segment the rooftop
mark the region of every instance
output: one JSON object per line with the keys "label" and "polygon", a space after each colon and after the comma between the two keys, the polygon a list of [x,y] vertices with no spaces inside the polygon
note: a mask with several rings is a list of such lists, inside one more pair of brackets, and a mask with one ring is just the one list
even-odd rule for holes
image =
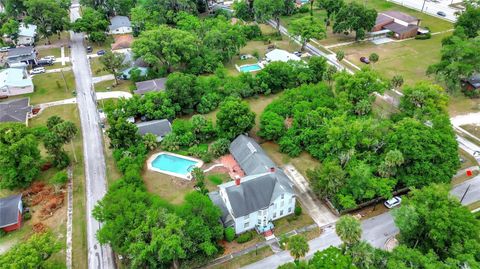
{"label": "rooftop", "polygon": [[265,57],[271,61],[279,61],[286,62],[290,60],[299,61],[301,60],[301,58],[287,51],[279,49],[275,49],[271,51],[267,53],[266,53]]}
{"label": "rooftop", "polygon": [[33,86],[33,83],[31,78],[27,73],[25,68],[20,68],[15,67],[13,68],[8,68],[0,71],[0,89],[6,86],[9,87],[24,87]]}
{"label": "rooftop", "polygon": [[17,122],[26,123],[28,113],[32,112],[31,111],[31,107],[29,104],[29,98],[24,98],[20,99],[16,99],[3,102],[0,102],[0,122]]}
{"label": "rooftop", "polygon": [[393,22],[392,23],[385,25],[383,28],[399,34],[401,34],[407,32],[408,32],[414,29],[418,29],[418,26],[416,25],[409,25],[407,26]]}
{"label": "rooftop", "polygon": [[403,21],[409,23],[418,21],[418,18],[415,17],[405,13],[398,11],[385,11],[381,13],[381,14]]}
{"label": "rooftop", "polygon": [[137,125],[139,134],[143,136],[144,135],[148,133],[149,133],[153,134],[157,136],[157,141],[161,140],[164,136],[172,131],[171,127],[171,123],[166,119],[161,119],[163,120],[155,120],[144,122],[142,122],[135,125]]}
{"label": "rooftop", "polygon": [[36,33],[37,27],[36,25],[28,24],[21,23],[19,27],[19,36],[35,37]]}
{"label": "rooftop", "polygon": [[267,155],[258,143],[251,138],[244,135],[239,135],[230,145],[229,150],[242,169],[246,175],[253,175],[268,172],[273,168],[277,167],[273,162]]}
{"label": "rooftop", "polygon": [[20,194],[16,194],[18,195],[14,195],[4,198],[0,199],[0,228],[6,227],[17,223],[18,221],[18,214],[19,212],[18,205],[21,200],[22,195]]}
{"label": "rooftop", "polygon": [[119,28],[122,27],[131,27],[131,23],[128,17],[124,16],[115,16],[110,19],[111,24],[110,22],[109,28],[110,30],[114,30]]}
{"label": "rooftop", "polygon": [[35,50],[33,46],[24,46],[26,47],[22,47],[10,48],[8,51],[8,56],[6,57],[11,57],[26,56],[31,55],[33,54]]}
{"label": "rooftop", "polygon": [[144,94],[148,92],[165,90],[166,78],[159,78],[157,79],[149,80],[135,83],[137,89],[133,92],[136,94]]}

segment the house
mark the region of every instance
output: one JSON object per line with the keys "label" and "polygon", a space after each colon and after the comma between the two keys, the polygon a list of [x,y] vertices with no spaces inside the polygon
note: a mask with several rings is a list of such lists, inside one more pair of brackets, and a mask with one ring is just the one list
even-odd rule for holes
{"label": "house", "polygon": [[219,185],[219,190],[214,192],[209,193],[210,200],[221,209],[222,213],[221,221],[225,227],[234,227],[236,234],[240,234],[246,231],[253,229],[261,233],[266,233],[273,228],[273,221],[291,214],[294,212],[295,204],[295,196],[292,183],[285,173],[275,165],[259,145],[251,138],[244,135],[239,135],[231,144],[229,148],[230,152],[245,174],[245,176]]}
{"label": "house", "polygon": [[134,69],[138,69],[140,72],[140,76],[144,77],[145,76],[148,74],[148,68],[142,67],[137,67],[133,66],[135,67],[130,67],[122,71],[119,77],[122,79],[127,80],[131,78],[131,71]]}
{"label": "house", "polygon": [[139,134],[143,136],[149,133],[153,134],[157,136],[157,142],[161,142],[166,135],[172,131],[171,124],[167,119],[163,119],[161,120],[155,120],[144,122],[143,122],[136,124],[137,125]]}
{"label": "house", "polygon": [[28,118],[32,111],[32,108],[29,103],[29,98],[20,98],[22,99],[17,99],[1,102],[0,103],[0,123],[7,122],[19,122],[28,125]]}
{"label": "house", "polygon": [[114,16],[114,17],[110,19],[109,32],[109,34],[115,35],[116,34],[127,34],[132,33],[132,26],[130,21],[128,17],[124,16]]}
{"label": "house", "polygon": [[142,95],[148,92],[161,91],[165,90],[166,80],[168,79],[164,78],[159,78],[157,79],[149,80],[135,83],[136,87],[136,90],[134,90],[134,94]]}
{"label": "house", "polygon": [[37,60],[37,53],[33,46],[24,46],[26,47],[21,47],[11,48],[8,50],[6,58],[6,62],[9,64],[18,63],[22,62],[28,64],[26,65],[36,64]]}
{"label": "house", "polygon": [[37,35],[37,27],[36,25],[21,23],[19,27],[19,32],[18,37],[16,43],[17,45],[21,45],[30,46],[34,44],[36,35]]}
{"label": "house", "polygon": [[397,39],[404,39],[414,37],[416,36],[420,28],[420,21],[418,18],[414,17],[402,12],[396,11],[385,11],[378,14],[376,20],[375,26],[373,27],[372,32],[378,32],[383,30],[387,30],[393,33],[393,37]]}
{"label": "house", "polygon": [[267,62],[271,62],[278,61],[286,62],[291,60],[295,61],[299,61],[302,59],[301,58],[287,51],[279,49],[273,49],[273,50],[269,52],[265,55]]}
{"label": "house", "polygon": [[8,232],[16,230],[20,228],[22,223],[22,216],[23,210],[22,197],[21,193],[16,195],[14,195],[4,198],[0,198],[0,227],[3,231]]}
{"label": "house", "polygon": [[30,93],[34,92],[34,87],[33,82],[31,78],[28,74],[26,68],[17,67],[9,68],[0,70],[0,95],[5,96],[11,96]]}
{"label": "house", "polygon": [[467,91],[471,91],[478,90],[480,89],[480,73],[476,73],[474,74],[464,81],[464,85]]}

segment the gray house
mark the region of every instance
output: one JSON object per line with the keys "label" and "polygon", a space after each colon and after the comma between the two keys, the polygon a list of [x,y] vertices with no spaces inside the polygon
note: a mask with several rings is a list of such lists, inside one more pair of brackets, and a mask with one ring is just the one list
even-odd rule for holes
{"label": "gray house", "polygon": [[20,98],[22,99],[8,100],[10,101],[0,102],[0,122],[19,122],[28,125],[28,116],[32,113],[32,108],[29,103],[29,98]]}
{"label": "gray house", "polygon": [[148,81],[137,82],[135,83],[136,87],[136,91],[135,89],[134,91],[135,94],[142,95],[148,92],[161,91],[165,90],[166,80],[168,79],[164,78],[158,78],[160,79],[146,80]]}
{"label": "gray house", "polygon": [[208,194],[210,198],[222,211],[222,215],[221,220],[225,227],[234,227],[237,234],[253,229],[261,233],[269,231],[274,227],[272,221],[294,213],[295,203],[295,195],[293,189],[293,185],[285,173],[277,167],[258,144],[251,138],[244,135],[240,135],[230,144],[230,152],[246,175],[245,177],[219,185],[219,190]]}
{"label": "gray house", "polygon": [[157,136],[157,142],[161,142],[163,140],[164,136],[171,132],[172,131],[171,124],[167,119],[164,119],[160,120],[156,120],[138,123],[137,125],[139,134],[143,136],[148,133],[149,133],[153,134]]}
{"label": "gray house", "polygon": [[109,32],[109,34],[127,34],[132,33],[132,28],[131,23],[129,18],[125,16],[115,16],[110,19]]}
{"label": "gray house", "polygon": [[35,49],[31,46],[27,46],[25,47],[21,47],[13,48],[9,49],[7,53],[6,62],[9,64],[21,63],[25,63],[28,65],[32,64],[36,64],[37,60],[37,54]]}

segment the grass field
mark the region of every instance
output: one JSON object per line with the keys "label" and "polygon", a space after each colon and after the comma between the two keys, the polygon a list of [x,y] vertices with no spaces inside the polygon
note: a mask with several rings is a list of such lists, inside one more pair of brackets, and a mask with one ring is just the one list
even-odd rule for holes
{"label": "grass field", "polygon": [[115,82],[114,80],[107,80],[109,81],[104,81],[94,84],[95,90],[96,92],[115,91],[122,91],[131,93],[130,89],[132,88],[134,84],[132,81],[126,80],[118,80],[118,85],[114,86]]}
{"label": "grass field", "polygon": [[467,97],[460,92],[453,94],[450,95],[449,107],[448,108],[450,116],[454,116],[475,112],[479,112],[480,110],[480,98],[476,98],[474,99]]}
{"label": "grass field", "polygon": [[53,56],[57,57],[55,58],[60,58],[61,56],[61,51],[60,47],[56,47],[58,48],[51,48],[39,49],[38,52],[38,58],[39,58],[52,55]]}
{"label": "grass field", "polygon": [[99,59],[101,57],[96,57],[88,59],[90,63],[92,74],[92,76],[101,76],[109,74],[107,71],[103,70],[103,68],[104,68]]}
{"label": "grass field", "polygon": [[30,104],[38,104],[47,102],[56,101],[73,97],[72,92],[75,88],[75,83],[74,76],[72,71],[63,71],[63,77],[61,72],[40,74],[34,76],[33,78],[34,88],[35,86],[34,92],[30,94],[23,95],[20,97],[30,97]]}

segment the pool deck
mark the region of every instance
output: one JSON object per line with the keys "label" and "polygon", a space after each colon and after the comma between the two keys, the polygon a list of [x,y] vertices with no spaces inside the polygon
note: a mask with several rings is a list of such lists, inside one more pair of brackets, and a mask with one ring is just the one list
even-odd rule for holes
{"label": "pool deck", "polygon": [[169,152],[164,151],[153,154],[147,161],[147,167],[149,170],[161,173],[180,178],[188,180],[192,180],[190,173],[186,174],[180,174],[172,172],[159,169],[152,166],[153,161],[160,155],[168,155],[173,156],[184,159],[196,162],[195,167],[199,168],[203,166],[204,162],[202,160],[187,156],[177,154]]}

